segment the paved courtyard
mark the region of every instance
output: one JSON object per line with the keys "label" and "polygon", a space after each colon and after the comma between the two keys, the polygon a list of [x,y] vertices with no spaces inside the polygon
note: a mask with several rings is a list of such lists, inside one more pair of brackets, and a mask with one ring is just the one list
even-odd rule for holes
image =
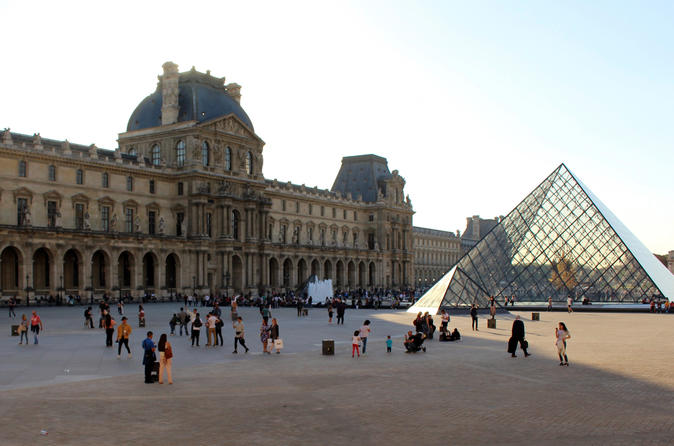
{"label": "paved courtyard", "polygon": [[[262,356],[257,331],[261,319],[256,309],[242,309],[251,354],[233,355],[231,326],[224,326],[225,347],[191,349],[186,338],[170,337],[174,350],[174,385],[143,384],[140,344],[146,330],[137,328],[134,306],[126,306],[134,329],[132,336],[133,359],[116,359],[116,350],[105,349],[103,331],[83,328],[82,308],[38,308],[46,328],[38,346],[18,346],[18,338],[8,336],[10,323],[3,311],[0,342],[0,418],[0,445],[101,445],[116,444],[244,445],[519,444],[671,444],[674,436],[674,342],[674,315],[586,313],[541,313],[541,321],[530,321],[530,313],[522,313],[533,357],[512,359],[504,350],[514,315],[498,315],[497,330],[488,330],[482,316],[479,332],[471,332],[469,316],[453,316],[449,327],[458,327],[465,339],[457,343],[430,342],[427,353],[403,354],[401,339],[413,317],[398,311],[347,310],[345,326],[329,326],[325,309],[312,309],[307,318],[297,318],[294,309],[275,310],[287,349],[281,354]],[[553,328],[559,319],[566,322],[572,335],[569,345],[570,367],[559,367],[553,342]],[[373,335],[368,343],[368,355],[357,360],[350,357],[350,335],[367,318],[372,319]],[[146,305],[148,328],[156,333],[168,332],[168,319],[179,307],[173,304]],[[325,337],[337,340],[336,356],[322,357],[319,344]],[[385,353],[385,335],[395,337],[393,354]]]}

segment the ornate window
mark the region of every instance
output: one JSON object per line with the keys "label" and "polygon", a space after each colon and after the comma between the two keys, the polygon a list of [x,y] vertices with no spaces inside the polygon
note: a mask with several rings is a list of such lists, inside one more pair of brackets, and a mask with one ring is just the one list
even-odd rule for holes
{"label": "ornate window", "polygon": [[108,206],[102,206],[101,209],[101,224],[102,228],[101,229],[105,232],[109,232],[110,228],[110,207]]}
{"label": "ornate window", "polygon": [[156,222],[156,211],[149,211],[148,214],[148,234],[153,235],[155,234]]}
{"label": "ornate window", "polygon": [[76,184],[81,185],[83,184],[83,172],[81,169],[77,169],[76,174]]}
{"label": "ornate window", "polygon": [[102,175],[102,187],[104,188],[108,188],[109,186],[109,174],[105,172]]}
{"label": "ornate window", "polygon": [[129,176],[128,176],[126,180],[126,187],[127,191],[133,191],[133,177]]}
{"label": "ornate window", "polygon": [[151,194],[155,194],[156,189],[155,184],[155,180],[151,179],[153,180],[149,180],[149,191]]}
{"label": "ornate window", "polygon": [[18,198],[17,201],[17,225],[24,225],[25,223],[25,216],[26,210],[28,206],[28,200],[25,198]]}
{"label": "ornate window", "polygon": [[204,167],[208,167],[210,162],[210,151],[209,144],[205,141],[203,141],[202,146],[202,163]]}
{"label": "ornate window", "polygon": [[84,228],[84,204],[80,203],[76,203],[75,206],[75,225],[76,229],[81,230]]}
{"label": "ornate window", "polygon": [[134,231],[133,227],[134,223],[134,209],[132,208],[126,208],[125,211],[125,232],[129,233],[133,233]]}
{"label": "ornate window", "polygon": [[26,177],[27,166],[26,165],[26,161],[22,160],[19,161],[18,170],[18,175],[21,177]]}
{"label": "ornate window", "polygon": [[176,165],[179,167],[183,167],[185,162],[185,145],[184,141],[181,140],[177,142],[176,149]]}
{"label": "ornate window", "polygon": [[232,166],[231,161],[232,153],[231,149],[228,145],[225,149],[225,170],[231,171],[232,170]]}
{"label": "ornate window", "polygon": [[57,202],[55,201],[48,201],[47,204],[47,215],[48,227],[53,228],[56,226],[56,218],[58,211],[57,206]]}
{"label": "ornate window", "polygon": [[152,160],[152,164],[155,166],[159,166],[161,161],[161,150],[159,145],[155,144],[152,148],[152,154],[151,152]]}
{"label": "ornate window", "polygon": [[253,159],[252,154],[249,150],[246,154],[245,163],[245,168],[246,172],[248,175],[252,175],[253,171]]}
{"label": "ornate window", "polygon": [[177,193],[179,196],[184,194],[184,189],[183,182],[178,182],[177,185]]}
{"label": "ornate window", "polygon": [[49,181],[54,181],[56,180],[55,175],[56,177],[55,167],[54,165],[50,165],[48,168],[48,177]]}
{"label": "ornate window", "polygon": [[128,150],[128,154],[132,156],[136,156],[137,154],[136,149],[132,147],[131,146]]}

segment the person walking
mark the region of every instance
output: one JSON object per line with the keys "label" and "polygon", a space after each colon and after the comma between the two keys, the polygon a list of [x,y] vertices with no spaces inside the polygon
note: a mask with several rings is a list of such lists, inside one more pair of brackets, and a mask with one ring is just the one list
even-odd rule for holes
{"label": "person walking", "polygon": [[196,340],[196,346],[199,347],[200,330],[203,324],[198,312],[197,312],[195,308],[194,316],[192,318],[191,337],[192,347],[194,347]]}
{"label": "person walking", "polygon": [[337,324],[344,324],[344,318],[345,314],[346,306],[345,302],[342,300],[340,300],[337,306]]}
{"label": "person walking", "polygon": [[25,337],[26,345],[28,345],[28,323],[27,318],[25,314],[22,314],[21,319],[19,326],[20,340],[19,345],[23,344],[24,335]]}
{"label": "person walking", "polygon": [[118,359],[121,359],[121,354],[122,346],[125,346],[128,354],[129,360],[132,356],[131,351],[129,347],[129,338],[132,331],[131,326],[127,322],[127,317],[124,316],[121,323],[118,327],[117,332],[118,354]]}
{"label": "person walking", "polygon": [[185,331],[185,335],[189,335],[188,323],[189,319],[189,318],[183,307],[181,307],[179,312],[178,315],[178,320],[180,324],[179,332],[181,337],[183,334],[183,328]]}
{"label": "person walking", "polygon": [[560,360],[560,366],[569,366],[568,359],[566,352],[566,341],[571,338],[570,334],[564,322],[559,322],[558,326],[555,330],[555,343],[558,351],[558,355]]}
{"label": "person walking", "polygon": [[547,311],[551,311],[552,309],[552,298],[550,295],[548,298],[547,309]]}
{"label": "person walking", "polygon": [[249,349],[245,344],[244,334],[244,325],[242,321],[242,317],[238,316],[236,322],[233,323],[233,327],[235,331],[234,348],[233,354],[238,353],[237,346],[239,344],[245,348],[245,352],[248,353]]}
{"label": "person walking", "polygon": [[168,384],[173,384],[172,377],[172,356],[173,358],[172,348],[170,342],[168,342],[166,334],[161,334],[158,344],[157,349],[160,355],[159,360],[159,364],[158,383],[163,385],[163,379],[164,371],[166,371],[167,376],[168,380]]}
{"label": "person walking", "polygon": [[92,312],[92,307],[90,306],[85,310],[84,314],[85,320],[85,327],[87,327],[87,326],[91,329],[95,328],[94,327]]}
{"label": "person walking", "polygon": [[222,328],[224,325],[224,323],[221,318],[220,315],[216,315],[215,332],[215,346],[219,346],[217,345],[223,346],[224,344],[222,333]]}
{"label": "person walking", "polygon": [[145,314],[144,309],[142,305],[139,305],[138,318],[139,323],[139,327],[145,327]]}
{"label": "person walking", "polygon": [[568,313],[572,313],[573,312],[572,308],[573,300],[571,296],[568,296],[567,299],[567,307]]}
{"label": "person walking", "polygon": [[390,335],[388,335],[387,338],[386,343],[387,353],[391,353],[392,352],[392,348],[393,342]]}
{"label": "person walking", "polygon": [[44,326],[40,318],[37,314],[36,311],[32,311],[31,322],[30,320],[31,326],[31,331],[33,332],[34,336],[34,343],[36,346],[39,342],[38,336],[40,331],[44,331]]}
{"label": "person walking", "polygon": [[269,340],[270,331],[270,327],[268,324],[268,319],[265,317],[263,317],[263,321],[260,328],[260,339],[262,343],[263,347],[263,353],[269,354],[270,352],[267,345]]}
{"label": "person walking", "polygon": [[352,358],[354,358],[354,355],[357,353],[359,359],[360,355],[359,347],[360,345],[361,339],[359,330],[355,330],[352,339]]}
{"label": "person walking", "polygon": [[118,308],[118,313],[120,316],[124,314],[123,311],[123,302],[121,299],[118,301],[117,310]]}
{"label": "person walking", "polygon": [[153,383],[152,376],[151,376],[153,369],[154,363],[156,358],[155,351],[155,344],[152,339],[153,335],[153,331],[148,331],[146,339],[142,343],[142,347],[144,352],[143,359],[144,370],[145,380],[144,382],[148,384]]}
{"label": "person walking", "polygon": [[303,302],[302,298],[298,296],[296,304],[297,312],[297,316],[300,317],[302,316]]}
{"label": "person walking", "polygon": [[16,316],[15,310],[16,302],[14,298],[15,297],[10,297],[9,302],[8,300],[9,316],[11,318],[15,318]]}
{"label": "person walking", "polygon": [[475,304],[471,305],[470,313],[472,321],[472,330],[477,331],[479,331],[478,326],[478,313],[477,308]]}
{"label": "person walking", "polygon": [[517,348],[517,344],[518,342],[524,353],[525,357],[531,356],[527,351],[528,347],[528,343],[525,339],[525,329],[524,324],[519,315],[517,315],[513,323],[512,330],[512,336],[509,342],[509,349],[512,357],[516,357],[515,353]]}
{"label": "person walking", "polygon": [[331,302],[330,302],[328,306],[329,324],[333,323],[332,322],[333,314],[333,306]]}
{"label": "person walking", "polygon": [[112,337],[114,333],[114,327],[116,323],[109,313],[107,313],[104,320],[104,326],[106,334],[106,347],[112,348],[113,344]]}
{"label": "person walking", "polygon": [[280,349],[281,349],[280,345],[279,326],[276,318],[272,318],[271,322],[270,333],[270,338],[272,342],[269,351],[271,354],[271,350],[274,349],[276,350],[276,354],[280,354]]}
{"label": "person walking", "polygon": [[365,355],[366,353],[366,349],[368,337],[371,331],[370,327],[371,321],[369,320],[365,320],[359,331],[362,345],[362,354]]}
{"label": "person walking", "polygon": [[207,316],[206,322],[207,334],[207,342],[206,347],[215,345],[215,326],[217,322],[216,316],[210,311]]}
{"label": "person walking", "polygon": [[169,320],[170,331],[171,329],[170,334],[171,336],[175,335],[175,328],[179,321],[178,317],[176,313],[174,313],[170,321]]}

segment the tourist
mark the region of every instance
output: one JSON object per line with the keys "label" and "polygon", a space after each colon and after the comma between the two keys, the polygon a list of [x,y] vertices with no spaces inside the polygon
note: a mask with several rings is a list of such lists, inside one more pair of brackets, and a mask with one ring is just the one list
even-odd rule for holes
{"label": "tourist", "polygon": [[108,312],[105,317],[104,324],[106,335],[106,347],[113,347],[112,337],[114,333],[115,320],[111,316]]}
{"label": "tourist", "polygon": [[118,359],[121,358],[121,354],[122,346],[125,346],[128,354],[129,360],[132,356],[129,345],[129,340],[132,330],[131,326],[127,322],[127,317],[122,317],[122,323],[118,327],[117,332],[118,354]]}
{"label": "tourist", "polygon": [[424,332],[426,335],[428,339],[433,339],[434,331],[435,333],[436,328],[434,324],[433,317],[427,312],[426,311],[424,318],[425,323],[424,324],[424,328],[425,328]]}
{"label": "tourist", "polygon": [[38,344],[38,336],[40,331],[44,331],[44,327],[42,322],[40,318],[37,314],[36,311],[32,311],[31,324],[31,331],[33,332],[34,336],[34,344]]}
{"label": "tourist", "polygon": [[296,304],[297,312],[297,316],[300,317],[302,316],[303,305],[303,301],[301,297],[298,297],[297,300]]}
{"label": "tourist", "polygon": [[178,314],[178,320],[180,324],[180,327],[179,332],[181,337],[183,334],[183,328],[184,330],[186,335],[189,335],[189,331],[187,323],[189,319],[188,314],[184,311],[184,307],[180,307],[180,311]]}
{"label": "tourist", "polygon": [[123,303],[121,299],[120,299],[117,306],[119,315],[123,315]]}
{"label": "tourist", "polygon": [[232,301],[231,304],[231,319],[234,324],[238,319],[238,311],[237,313],[238,308],[237,297],[235,296]]}
{"label": "tourist", "polygon": [[517,315],[513,323],[512,328],[512,336],[509,341],[508,350],[511,354],[512,357],[516,357],[515,353],[517,348],[517,344],[518,342],[523,351],[526,358],[531,355],[527,352],[528,347],[528,343],[525,339],[525,329],[524,324],[519,315]]}
{"label": "tourist", "polygon": [[260,339],[262,343],[263,347],[263,353],[270,353],[270,351],[268,351],[268,345],[267,345],[269,338],[270,327],[268,324],[268,319],[265,317],[262,322],[260,329]]}
{"label": "tourist", "polygon": [[94,327],[92,313],[92,307],[90,306],[85,310],[84,314],[85,320],[85,327],[89,326],[92,330]]}
{"label": "tourist", "polygon": [[552,309],[552,298],[550,295],[548,298],[547,311],[551,311]]}
{"label": "tourist", "polygon": [[441,312],[441,333],[447,333],[448,324],[450,320],[449,312],[443,309]]}
{"label": "tourist", "polygon": [[388,335],[387,338],[386,343],[387,353],[391,353],[392,351],[392,342],[393,342],[390,335]]}
{"label": "tourist", "polygon": [[224,323],[221,318],[220,315],[216,315],[215,332],[215,346],[219,346],[217,345],[223,346],[224,344],[222,333],[222,328],[224,325]]}
{"label": "tourist", "polygon": [[153,383],[152,374],[154,363],[156,359],[155,350],[155,345],[152,339],[153,335],[152,331],[147,331],[147,337],[142,343],[142,347],[144,352],[142,365],[144,365],[145,377],[144,383]]}
{"label": "tourist", "polygon": [[413,324],[415,328],[415,332],[423,332],[423,317],[421,312],[419,312],[413,322]]}
{"label": "tourist", "polygon": [[337,324],[344,324],[344,318],[346,307],[346,303],[342,300],[340,300],[337,305]]}
{"label": "tourist", "polygon": [[568,359],[566,352],[566,340],[571,338],[570,334],[564,322],[559,322],[558,326],[555,330],[555,334],[556,344],[560,361],[560,366],[569,366]]}
{"label": "tourist", "polygon": [[25,335],[26,345],[28,345],[28,325],[27,318],[25,314],[22,314],[21,321],[19,325],[18,329],[20,336],[20,340],[19,345],[23,344],[23,340]]}
{"label": "tourist", "polygon": [[203,323],[196,309],[194,311],[194,315],[192,318],[191,337],[192,347],[194,347],[196,340],[196,346],[199,347],[200,329]]}
{"label": "tourist", "polygon": [[571,296],[568,296],[567,299],[567,307],[568,313],[572,313],[573,312],[572,308],[573,300]]}
{"label": "tourist", "polygon": [[235,354],[238,353],[237,346],[239,344],[245,348],[247,354],[249,350],[245,343],[244,334],[244,325],[242,321],[242,317],[238,316],[236,322],[233,323],[233,327],[235,331],[234,349],[233,353]]}
{"label": "tourist", "polygon": [[515,295],[512,295],[510,300],[511,304],[511,306],[514,306],[516,297]]}
{"label": "tourist", "polygon": [[11,318],[15,318],[16,316],[15,310],[14,310],[16,303],[15,299],[14,297],[10,297],[9,302],[8,300],[9,316]]}
{"label": "tourist", "polygon": [[368,337],[371,332],[370,325],[371,324],[370,320],[365,320],[359,331],[362,344],[362,352],[364,356],[366,353],[366,349]]}
{"label": "tourist", "polygon": [[172,358],[173,356],[171,344],[167,340],[166,334],[162,334],[160,337],[157,348],[160,355],[159,360],[159,364],[158,383],[163,385],[163,376],[165,370],[167,375],[168,380],[168,384],[173,384],[172,379]]}
{"label": "tourist", "polygon": [[214,345],[215,331],[215,326],[217,322],[216,316],[211,312],[209,312],[206,319],[207,337],[207,342],[206,347]]}
{"label": "tourist", "polygon": [[328,310],[329,320],[329,324],[333,323],[332,322],[333,314],[333,307],[331,302],[330,302],[327,309]]}
{"label": "tourist", "polygon": [[423,342],[425,338],[423,333],[419,332],[412,334],[412,331],[408,331],[408,332],[405,336],[404,345],[406,349],[406,353],[413,353],[422,350],[426,353],[426,347],[423,346]]}
{"label": "tourist", "polygon": [[145,313],[142,305],[139,305],[138,317],[139,323],[139,327],[145,327]]}
{"label": "tourist", "polygon": [[359,330],[355,330],[352,339],[352,359],[353,357],[354,359],[356,352],[359,358],[360,356],[360,352],[359,348],[361,340],[360,334]]}
{"label": "tourist", "polygon": [[280,354],[281,344],[281,340],[279,336],[279,326],[276,318],[272,318],[271,322],[270,333],[270,338],[271,342],[269,350],[270,354],[272,349],[275,349],[277,354]]}
{"label": "tourist", "polygon": [[470,311],[470,315],[472,319],[472,330],[477,331],[479,331],[478,326],[478,316],[477,318],[478,313],[477,308],[475,304],[472,304],[471,307]]}
{"label": "tourist", "polygon": [[170,334],[172,337],[175,333],[175,328],[179,321],[177,314],[174,313],[170,321],[169,320],[170,331],[171,329]]}

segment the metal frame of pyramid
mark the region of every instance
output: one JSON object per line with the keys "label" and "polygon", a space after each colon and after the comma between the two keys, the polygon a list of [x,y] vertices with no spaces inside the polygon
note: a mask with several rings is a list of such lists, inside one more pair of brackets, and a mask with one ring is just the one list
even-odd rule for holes
{"label": "metal frame of pyramid", "polygon": [[550,296],[555,301],[565,301],[570,296],[576,300],[586,297],[593,302],[637,303],[645,297],[659,296],[674,300],[674,276],[565,165],[561,164],[468,252],[432,287],[410,308],[409,312],[428,311],[434,314],[440,308],[469,306],[473,303],[485,307],[490,296],[498,298],[515,295],[518,302],[546,302]]}

